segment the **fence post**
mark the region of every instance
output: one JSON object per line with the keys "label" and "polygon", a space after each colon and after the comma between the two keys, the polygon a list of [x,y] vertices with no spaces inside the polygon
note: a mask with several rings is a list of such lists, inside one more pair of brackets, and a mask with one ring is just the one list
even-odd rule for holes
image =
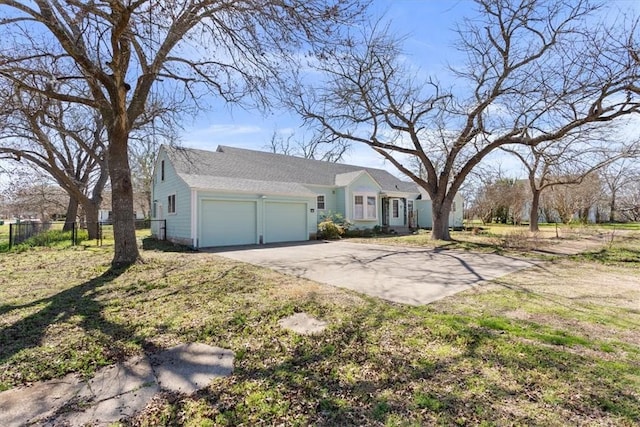
{"label": "fence post", "polygon": [[10,223],[9,226],[9,251],[12,247],[13,237],[13,228],[14,224],[12,223]]}
{"label": "fence post", "polygon": [[73,222],[72,225],[72,246],[76,246],[77,244],[77,235],[76,222]]}

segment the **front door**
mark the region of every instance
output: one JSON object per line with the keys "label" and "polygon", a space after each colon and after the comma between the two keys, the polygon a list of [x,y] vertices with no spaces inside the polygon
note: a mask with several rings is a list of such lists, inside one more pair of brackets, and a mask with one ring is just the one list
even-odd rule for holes
{"label": "front door", "polygon": [[405,206],[404,199],[400,198],[390,198],[390,212],[389,226],[405,226]]}

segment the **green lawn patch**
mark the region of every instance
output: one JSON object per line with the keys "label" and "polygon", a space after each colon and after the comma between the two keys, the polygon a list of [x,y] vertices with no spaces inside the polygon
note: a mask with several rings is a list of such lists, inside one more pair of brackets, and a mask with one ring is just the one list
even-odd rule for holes
{"label": "green lawn patch", "polygon": [[587,251],[575,256],[574,259],[579,260],[596,261],[605,264],[629,264],[629,266],[640,268],[640,245],[633,246],[624,246],[606,247],[596,251]]}

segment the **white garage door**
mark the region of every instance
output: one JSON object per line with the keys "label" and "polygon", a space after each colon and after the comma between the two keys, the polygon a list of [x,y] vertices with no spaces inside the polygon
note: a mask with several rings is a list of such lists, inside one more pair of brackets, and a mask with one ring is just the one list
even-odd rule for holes
{"label": "white garage door", "polygon": [[265,202],[265,243],[300,241],[308,240],[307,219],[307,207],[306,203],[285,202]]}
{"label": "white garage door", "polygon": [[257,211],[255,201],[204,200],[201,204],[200,223],[201,234],[199,246],[203,247],[240,245],[253,244],[257,244],[257,236],[256,229],[257,219],[256,215]]}

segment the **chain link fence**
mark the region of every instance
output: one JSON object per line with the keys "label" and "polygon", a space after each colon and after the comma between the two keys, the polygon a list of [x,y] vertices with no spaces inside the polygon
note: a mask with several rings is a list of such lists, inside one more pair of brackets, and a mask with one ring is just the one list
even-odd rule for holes
{"label": "chain link fence", "polygon": [[[33,239],[34,246],[47,246],[55,242],[62,242],[67,241],[76,246],[82,240],[87,240],[88,230],[95,231],[96,239],[96,245],[103,245],[105,241],[113,241],[113,224],[109,222],[92,223],[80,222],[53,222],[23,221],[9,224],[9,249]],[[139,238],[151,237],[160,240],[165,240],[166,220],[135,220],[135,226]],[[146,236],[143,230],[149,230]]]}

